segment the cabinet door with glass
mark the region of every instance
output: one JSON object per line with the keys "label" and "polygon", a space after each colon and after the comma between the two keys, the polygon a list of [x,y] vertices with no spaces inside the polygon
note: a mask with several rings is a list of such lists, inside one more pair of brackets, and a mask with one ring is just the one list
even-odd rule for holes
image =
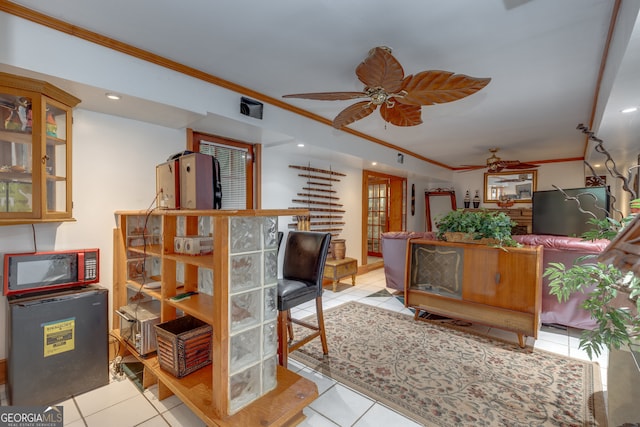
{"label": "cabinet door with glass", "polygon": [[71,220],[71,125],[72,121],[71,110],[80,100],[45,82],[2,73],[0,73],[0,225]]}

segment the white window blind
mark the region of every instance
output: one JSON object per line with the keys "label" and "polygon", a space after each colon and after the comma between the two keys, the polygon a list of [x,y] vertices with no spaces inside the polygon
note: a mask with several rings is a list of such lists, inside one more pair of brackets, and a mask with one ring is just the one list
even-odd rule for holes
{"label": "white window blind", "polygon": [[222,189],[222,198],[221,209],[246,209],[246,162],[247,150],[235,147],[227,146],[201,140],[199,145],[201,153],[213,156],[217,159],[220,165],[220,170]]}

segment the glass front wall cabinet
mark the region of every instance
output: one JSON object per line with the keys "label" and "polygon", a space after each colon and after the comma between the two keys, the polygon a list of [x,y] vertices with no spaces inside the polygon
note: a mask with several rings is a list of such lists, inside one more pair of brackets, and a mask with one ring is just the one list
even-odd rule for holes
{"label": "glass front wall cabinet", "polygon": [[71,110],[80,100],[45,82],[4,73],[0,73],[0,225],[71,220],[71,127],[72,119]]}

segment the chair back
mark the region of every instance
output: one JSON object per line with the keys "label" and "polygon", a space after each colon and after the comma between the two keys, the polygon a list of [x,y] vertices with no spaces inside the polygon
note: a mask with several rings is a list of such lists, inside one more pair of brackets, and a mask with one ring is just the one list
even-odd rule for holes
{"label": "chair back", "polygon": [[322,291],[322,284],[324,272],[324,268],[327,257],[331,237],[330,233],[307,231],[296,231],[289,232],[285,247],[283,267],[283,278],[285,279],[301,281],[306,283],[310,286],[317,286],[319,295]]}

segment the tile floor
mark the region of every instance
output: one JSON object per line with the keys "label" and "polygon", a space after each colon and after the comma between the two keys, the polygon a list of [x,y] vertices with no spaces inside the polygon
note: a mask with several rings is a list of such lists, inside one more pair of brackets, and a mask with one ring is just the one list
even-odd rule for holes
{"label": "tile floor", "polygon": [[[114,378],[109,385],[80,395],[61,403],[64,407],[64,425],[71,427],[119,427],[138,426],[151,427],[162,426],[187,427],[204,426],[203,422],[175,396],[159,401],[156,386],[149,388],[143,393],[128,379]],[[356,427],[419,426],[419,424],[393,411],[381,404],[321,374],[291,360],[288,368],[314,381],[319,388],[319,397],[303,411],[307,417],[300,427],[321,427],[352,426]],[[368,296],[386,288],[382,268],[357,277],[356,287],[342,282],[335,293],[327,287],[323,296],[324,308],[330,308],[353,300],[412,315],[394,296]],[[543,326],[534,347],[576,358],[588,360],[586,353],[578,348],[580,330],[568,330]],[[491,328],[478,326],[489,334],[516,342],[515,334]],[[299,318],[314,314],[312,302],[300,307],[291,314]],[[604,354],[597,360],[601,367],[603,385],[606,389],[608,354]],[[4,386],[0,386],[0,395],[2,406],[7,404]]]}

